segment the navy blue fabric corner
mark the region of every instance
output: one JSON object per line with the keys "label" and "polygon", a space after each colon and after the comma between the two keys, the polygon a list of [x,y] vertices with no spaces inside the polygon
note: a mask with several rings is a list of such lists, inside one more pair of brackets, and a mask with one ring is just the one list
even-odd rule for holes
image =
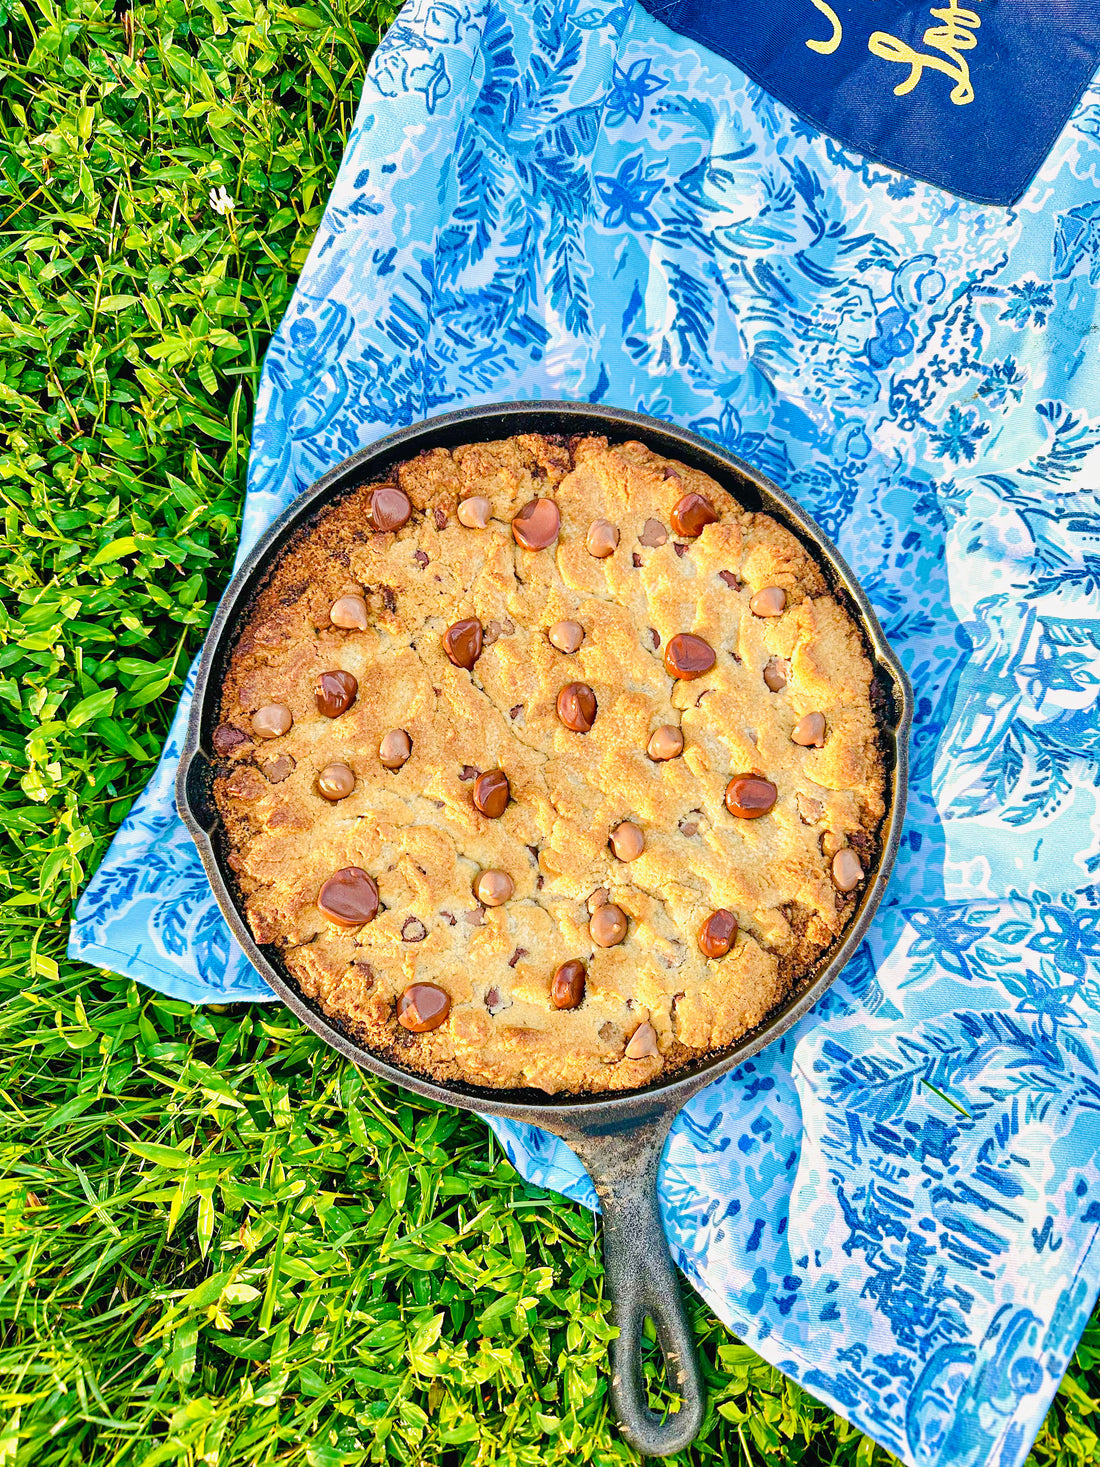
{"label": "navy blue fabric corner", "polygon": [[890,167],[977,202],[1006,206],[1015,202],[1029,185],[1100,63],[1100,0],[867,0],[653,0],[639,0],[646,10],[666,25],[734,62],[775,98],[847,146]]}

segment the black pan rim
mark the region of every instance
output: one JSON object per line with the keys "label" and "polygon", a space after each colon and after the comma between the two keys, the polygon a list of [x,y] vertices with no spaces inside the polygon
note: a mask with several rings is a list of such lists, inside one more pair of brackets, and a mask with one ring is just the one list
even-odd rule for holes
{"label": "black pan rim", "polygon": [[[544,1126],[610,1130],[679,1106],[705,1085],[745,1063],[793,1026],[827,991],[863,940],[885,892],[901,838],[905,808],[913,698],[907,675],[888,643],[869,600],[837,548],[797,502],[753,466],[696,433],[637,412],[595,404],[547,399],[462,408],[398,429],[341,462],[297,497],[243,556],[220,602],[202,648],[176,784],[177,809],[197,848],[218,905],[236,940],[266,983],[298,1018],[340,1053],[371,1073],[431,1100]],[[879,670],[888,679],[896,717],[883,723],[891,741],[890,801],[880,834],[881,854],[856,915],[832,956],[756,1029],[729,1048],[667,1078],[630,1091],[559,1095],[440,1082],[404,1069],[364,1048],[303,996],[253,938],[236,903],[212,835],[217,823],[204,817],[195,783],[212,761],[202,738],[219,684],[213,677],[234,642],[233,631],[270,567],[270,560],[322,504],[365,480],[380,478],[395,464],[446,439],[451,444],[509,436],[518,432],[619,432],[655,442],[656,450],[694,462],[721,482],[733,478],[812,549],[850,599]]]}

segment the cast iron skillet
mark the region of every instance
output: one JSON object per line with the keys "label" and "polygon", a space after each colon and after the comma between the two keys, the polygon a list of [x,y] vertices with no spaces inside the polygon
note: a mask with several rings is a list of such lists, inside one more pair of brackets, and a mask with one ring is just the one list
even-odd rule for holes
{"label": "cast iron skillet", "polygon": [[[640,414],[588,404],[543,401],[463,409],[393,433],[325,474],[276,521],[239,567],[220,603],[202,651],[189,726],[177,779],[177,807],[196,844],[226,922],[256,969],[289,1008],[331,1046],[377,1076],[437,1101],[535,1124],[564,1139],[580,1157],[594,1182],[602,1207],[605,1275],[618,1337],[610,1346],[612,1400],[626,1438],[645,1456],[671,1455],[687,1446],[699,1430],[706,1402],[698,1365],[658,1207],[657,1170],[671,1122],[688,1098],[762,1049],[808,1011],[834,980],[863,939],[886,887],[903,823],[912,696],[905,673],[889,647],[865,594],[831,542],[789,496],[746,463],[694,434]],[[766,510],[805,543],[858,615],[871,652],[884,707],[888,794],[881,858],[866,883],[857,913],[834,952],[766,1022],[727,1051],[637,1091],[607,1095],[556,1098],[534,1090],[501,1090],[431,1081],[372,1055],[301,992],[273,946],[256,944],[234,896],[212,795],[213,747],[223,676],[242,620],[281,548],[312,513],[355,486],[383,479],[395,464],[435,447],[501,439],[523,432],[607,435],[612,441],[639,438],[654,450],[700,469],[731,490],[745,508]],[[642,1328],[647,1315],[654,1321],[670,1386],[681,1397],[681,1409],[664,1420],[647,1406],[641,1371]]]}

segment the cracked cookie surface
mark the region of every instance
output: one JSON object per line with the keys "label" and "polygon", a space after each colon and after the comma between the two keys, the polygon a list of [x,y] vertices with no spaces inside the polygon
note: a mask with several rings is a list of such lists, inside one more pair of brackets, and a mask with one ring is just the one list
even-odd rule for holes
{"label": "cracked cookie surface", "polygon": [[[572,1092],[633,1088],[731,1043],[759,1024],[838,939],[878,855],[885,777],[863,634],[799,541],[768,515],[745,511],[714,480],[632,442],[527,436],[427,453],[399,467],[394,482],[411,503],[411,518],[394,531],[371,528],[372,484],[323,509],[284,551],[242,625],[223,688],[215,795],[248,922],[257,941],[274,945],[302,990],[374,1052],[440,1080]],[[359,872],[378,892],[374,919],[349,926],[318,901],[333,876],[368,893]],[[479,775],[504,770],[510,797],[500,816],[483,815],[472,798]],[[562,1009],[551,996],[557,970],[578,960],[584,966],[581,1000]],[[519,542],[553,529],[553,510],[529,511],[516,535],[511,523],[532,500],[552,500],[561,519],[556,536],[541,550]],[[357,690],[342,713],[343,691],[318,701],[319,678],[350,673]],[[485,872],[480,892],[511,892],[495,905],[473,894]],[[760,814],[762,786],[774,787],[774,803]]]}

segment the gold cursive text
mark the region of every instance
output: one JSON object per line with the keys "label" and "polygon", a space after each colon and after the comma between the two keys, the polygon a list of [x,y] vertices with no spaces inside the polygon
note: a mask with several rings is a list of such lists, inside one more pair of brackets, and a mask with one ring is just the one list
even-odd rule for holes
{"label": "gold cursive text", "polygon": [[965,105],[975,100],[968,64],[963,53],[975,48],[977,41],[974,32],[982,25],[977,11],[960,6],[959,0],[949,0],[945,6],[931,8],[931,16],[943,24],[929,26],[924,32],[922,40],[925,46],[942,54],[938,56],[919,52],[897,37],[881,31],[873,33],[868,42],[868,49],[879,58],[910,66],[909,76],[894,89],[894,94],[900,96],[911,92],[918,84],[926,68],[939,71],[956,81],[949,98],[956,105]]}
{"label": "gold cursive text", "polygon": [[807,40],[805,43],[807,47],[822,55],[829,55],[836,51],[841,42],[843,31],[838,17],[833,9],[822,0],[810,0],[815,8],[825,16],[832,23],[833,33],[827,41]]}

